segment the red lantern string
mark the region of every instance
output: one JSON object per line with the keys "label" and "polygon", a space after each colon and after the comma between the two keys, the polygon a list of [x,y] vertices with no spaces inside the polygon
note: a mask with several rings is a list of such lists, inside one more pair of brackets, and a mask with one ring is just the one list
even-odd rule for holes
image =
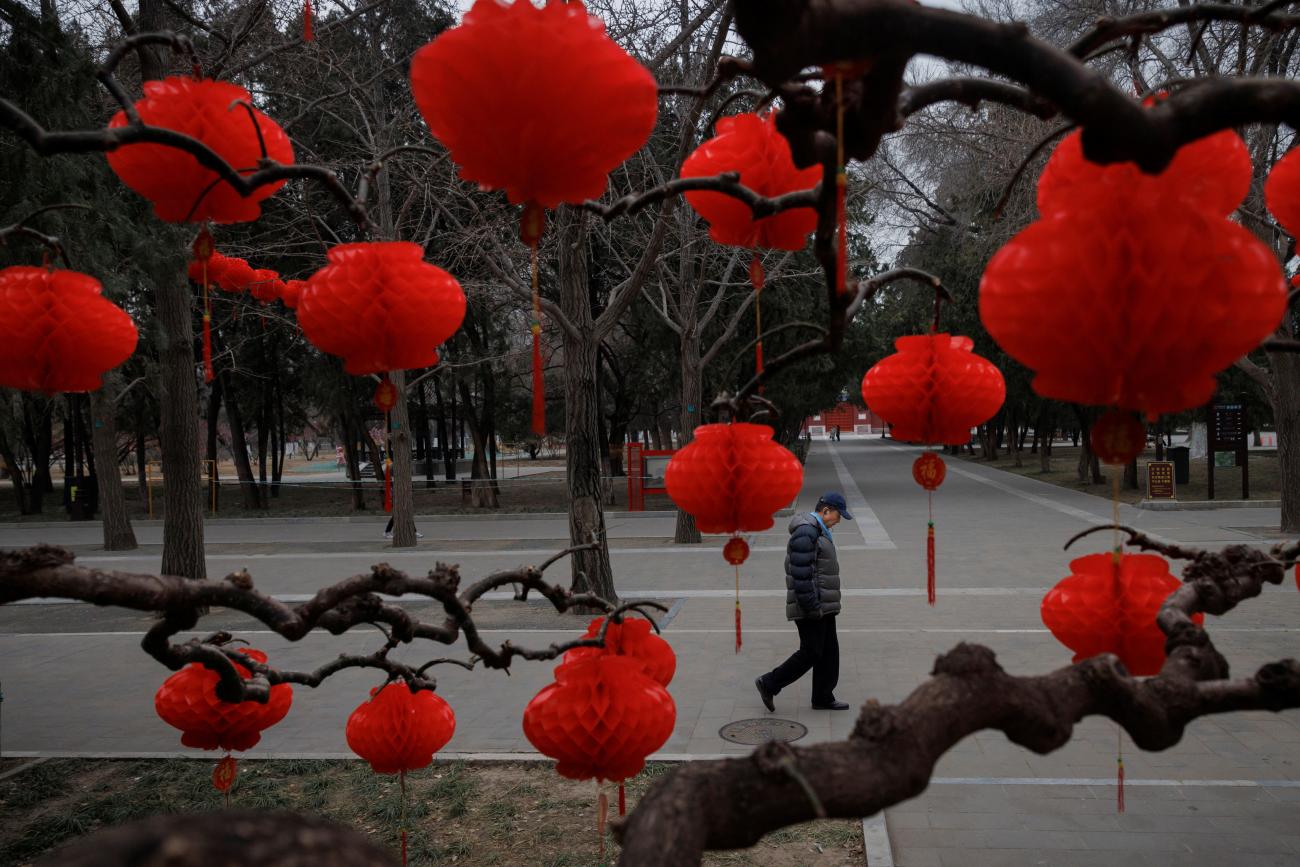
{"label": "red lantern string", "polygon": [[618,787],[618,805],[619,815],[622,816],[626,815],[625,786],[624,782],[620,780]]}
{"label": "red lantern string", "polygon": [[1122,730],[1117,722],[1116,726],[1117,732],[1117,812],[1121,813],[1125,812],[1125,795],[1124,791],[1125,773],[1122,745]]}
{"label": "red lantern string", "polygon": [[735,567],[735,652],[739,653],[742,646],[742,622],[740,592],[740,567],[747,559],[750,552],[748,544],[738,535],[734,535],[724,547],[723,552],[725,559]]}
{"label": "red lantern string", "polygon": [[304,42],[311,42],[315,41],[314,25],[314,12],[311,0],[305,0],[303,11],[303,35],[302,37]]}
{"label": "red lantern string", "polygon": [[605,831],[608,808],[608,796],[602,785],[598,782],[597,827],[600,844],[600,856],[603,860],[606,854]]}
{"label": "red lantern string", "polygon": [[203,321],[203,343],[202,347],[205,383],[211,383],[214,378],[212,359],[211,326],[212,321],[209,284],[209,262],[214,252],[213,238],[206,224],[193,243],[192,251],[196,260],[200,263],[201,279],[204,306]]}
{"label": "red lantern string", "polygon": [[543,363],[541,349],[541,310],[539,284],[538,246],[545,227],[545,209],[534,200],[525,204],[521,215],[520,228],[520,239],[530,247],[530,267],[532,314],[530,326],[532,337],[532,417],[531,422],[533,433],[540,437],[545,436],[545,400]]}
{"label": "red lantern string", "polygon": [[928,603],[933,606],[936,600],[936,551],[935,528],[933,514],[933,493],[942,483],[946,476],[946,466],[942,459],[935,452],[926,451],[914,462],[912,470],[914,480],[927,491],[928,504],[927,553],[927,593]]}

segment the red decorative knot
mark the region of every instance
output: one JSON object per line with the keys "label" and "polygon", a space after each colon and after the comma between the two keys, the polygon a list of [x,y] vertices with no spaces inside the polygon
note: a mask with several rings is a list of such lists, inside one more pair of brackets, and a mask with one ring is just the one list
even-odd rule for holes
{"label": "red decorative knot", "polygon": [[[510,203],[534,202],[545,208],[599,198],[607,188],[607,174],[643,146],[655,124],[659,94],[654,77],[605,34],[602,21],[588,14],[581,3],[549,0],[542,9],[522,0],[507,4],[494,0],[477,0],[459,26],[445,32],[415,53],[410,70],[413,97],[433,136],[446,145],[463,178],[487,189],[505,189]],[[581,133],[583,147],[573,147],[574,136]]]}
{"label": "red decorative knot", "polygon": [[411,242],[371,242],[339,245],[328,250],[326,267],[312,275],[298,299],[297,318],[306,338],[321,351],[344,358],[346,372],[356,375],[432,366],[438,363],[437,347],[451,337],[460,326],[466,312],[466,297],[454,276],[423,260],[423,248]]}
{"label": "red decorative knot", "polygon": [[941,333],[898,338],[895,342],[896,353],[883,359],[869,370],[863,378],[861,392],[866,405],[892,426],[892,435],[896,440],[926,444],[964,445],[969,442],[971,428],[991,418],[1003,404],[1006,391],[1002,374],[993,364],[972,352],[973,342],[971,338]]}
{"label": "red decorative knot", "polygon": [[31,266],[12,266],[0,270],[0,386],[45,393],[94,391],[100,387],[102,374],[125,361],[135,350],[138,336],[135,324],[123,310],[102,296],[100,281],[84,273]]}
{"label": "red decorative knot", "polygon": [[[1157,674],[1165,661],[1165,636],[1156,623],[1156,615],[1166,599],[1182,585],[1170,572],[1168,563],[1158,555],[1098,553],[1073,560],[1070,565],[1071,575],[1061,580],[1044,598],[1041,608],[1042,620],[1055,637],[1074,652],[1074,662],[1104,653],[1116,654],[1132,674],[1142,676]],[[1197,614],[1192,619],[1198,624],[1203,623],[1203,615]]]}
{"label": "red decorative knot", "polygon": [[733,536],[726,544],[723,549],[723,556],[729,564],[737,566],[743,564],[747,559],[750,553],[750,548],[746,541],[742,538],[738,536]]}
{"label": "red decorative knot", "polygon": [[1146,426],[1134,413],[1114,409],[1105,413],[1095,422],[1090,431],[1089,444],[1092,451],[1101,462],[1110,465],[1126,465],[1134,460],[1144,451],[1146,444]]}
{"label": "red decorative knot", "polygon": [[205,226],[196,237],[192,245],[192,252],[194,260],[201,262],[210,259],[215,250],[214,241],[213,236],[206,226]]}
{"label": "red decorative knot", "polygon": [[764,425],[745,423],[703,425],[695,429],[692,441],[672,457],[665,471],[665,483],[669,496],[680,509],[694,516],[701,532],[730,534],[761,531],[773,527],[773,514],[791,503],[802,487],[803,469],[797,458],[785,448],[772,441],[772,429]]}
{"label": "red decorative knot", "polygon": [[370,690],[371,698],[357,707],[348,719],[345,733],[348,746],[359,756],[369,762],[376,773],[390,774],[421,769],[430,764],[434,754],[449,742],[455,731],[455,715],[450,705],[439,696],[428,690],[413,691],[405,681],[398,681]]}
{"label": "red decorative knot", "polygon": [[[717,125],[718,134],[699,146],[682,164],[682,178],[713,176],[725,172],[739,172],[740,183],[763,196],[772,197],[814,187],[820,179],[820,167],[814,166],[800,170],[794,166],[788,141],[776,128],[773,114],[764,116],[748,113],[721,119]],[[712,191],[688,191],[684,196],[692,208],[710,224],[710,237],[718,243],[747,248],[798,250],[804,247],[808,236],[816,227],[817,214],[813,208],[790,209],[773,216],[756,220],[748,206],[734,197]],[[761,274],[754,287],[761,288]]]}
{"label": "red decorative knot", "polygon": [[[269,159],[290,166],[294,160],[292,144],[281,128],[261,111],[248,109],[239,102],[251,104],[252,98],[246,89],[226,82],[179,76],[143,83],[145,97],[134,105],[143,123],[170,129],[201,141],[244,176],[255,172],[263,158],[262,141]],[[142,143],[125,145],[106,154],[110,167],[126,185],[152,202],[158,218],[168,222],[241,223],[259,218],[260,204],[286,184],[283,180],[260,187],[244,198],[213,170],[203,167],[192,154],[162,144]],[[126,112],[120,111],[109,122],[110,129],[127,126]]]}
{"label": "red decorative knot", "polygon": [[[662,686],[667,687],[673,678],[676,667],[676,656],[669,643],[655,633],[652,626],[648,621],[638,618],[626,618],[620,623],[611,623],[605,634],[605,648],[576,648],[567,652],[562,660],[566,664],[601,655],[627,657],[637,661],[645,675]],[[597,637],[606,619],[601,617],[591,620],[583,638]]]}
{"label": "red decorative knot", "polygon": [[1063,140],[1047,163],[1037,187],[1040,218],[1010,240],[990,259],[980,286],[980,316],[987,330],[1005,352],[1034,371],[1033,389],[1042,396],[1063,401],[1139,411],[1148,418],[1205,404],[1215,390],[1215,374],[1254,348],[1277,327],[1286,307],[1286,285],[1270,248],[1229,217],[1248,192],[1252,170],[1246,146],[1235,132],[1223,131],[1183,146],[1165,171],[1149,176],[1132,163],[1098,165],[1085,158],[1078,131]]}
{"label": "red decorative knot", "polygon": [[946,478],[946,464],[937,453],[927,451],[915,460],[912,466],[912,474],[916,483],[928,491],[938,490]]}
{"label": "red decorative knot", "polygon": [[234,757],[227,755],[220,760],[214,768],[211,777],[214,788],[222,792],[227,792],[233,787],[238,775],[238,766],[237,761]]}
{"label": "red decorative knot", "polygon": [[382,412],[389,412],[395,407],[398,397],[398,392],[394,383],[386,378],[379,382],[373,396],[373,404]]}

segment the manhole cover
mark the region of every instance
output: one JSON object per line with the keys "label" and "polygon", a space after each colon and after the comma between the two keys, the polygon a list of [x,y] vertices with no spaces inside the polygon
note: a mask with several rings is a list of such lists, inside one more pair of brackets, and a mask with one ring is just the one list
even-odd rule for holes
{"label": "manhole cover", "polygon": [[719,731],[719,735],[725,740],[735,743],[749,745],[757,745],[772,741],[791,742],[799,739],[806,735],[807,727],[795,721],[777,718],[754,718],[735,721],[723,726]]}

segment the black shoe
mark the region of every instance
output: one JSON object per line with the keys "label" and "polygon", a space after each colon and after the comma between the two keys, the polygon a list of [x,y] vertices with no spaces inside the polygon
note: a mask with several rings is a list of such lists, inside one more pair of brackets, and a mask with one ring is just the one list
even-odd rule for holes
{"label": "black shoe", "polygon": [[826,704],[813,703],[811,708],[819,710],[844,710],[849,709],[850,705],[842,701],[834,700]]}
{"label": "black shoe", "polygon": [[761,699],[764,705],[769,712],[775,712],[773,700],[773,695],[765,685],[762,676],[756,678],[755,685],[759,693]]}

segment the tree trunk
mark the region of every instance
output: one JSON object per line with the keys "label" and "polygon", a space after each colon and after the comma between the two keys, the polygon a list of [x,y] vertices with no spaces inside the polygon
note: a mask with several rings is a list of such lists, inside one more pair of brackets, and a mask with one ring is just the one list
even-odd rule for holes
{"label": "tree trunk", "polygon": [[1044,406],[1040,411],[1036,428],[1040,443],[1039,453],[1040,463],[1040,472],[1044,474],[1050,473],[1052,469],[1051,465],[1052,449],[1054,438],[1054,419],[1052,413]]}
{"label": "tree trunk", "polygon": [[433,440],[432,421],[427,396],[428,380],[419,383],[419,400],[424,426],[424,448],[423,455],[425,482],[425,488],[432,488],[436,487],[433,447]]}
{"label": "tree trunk", "polygon": [[[700,409],[702,398],[702,372],[700,336],[690,322],[683,328],[680,340],[681,348],[680,372],[681,376],[681,446],[683,447],[693,440],[693,431],[700,423],[701,416]],[[693,515],[678,508],[674,540],[676,544],[701,544],[702,538]],[[683,312],[694,318],[697,314],[696,305],[692,297],[690,305],[682,305]]]}
{"label": "tree trunk", "polygon": [[207,412],[206,449],[209,482],[208,501],[210,510],[214,513],[219,512],[220,488],[218,438],[220,411],[222,400],[222,377],[215,377],[210,386],[209,398]]}
{"label": "tree trunk", "polygon": [[137,480],[138,495],[142,508],[146,506],[148,499],[147,464],[146,407],[144,398],[140,397],[136,403],[136,444],[135,448],[136,458]]}
{"label": "tree trunk", "polygon": [[389,372],[389,377],[396,389],[397,400],[391,412],[391,439],[393,519],[393,547],[412,547],[416,545],[413,498],[412,473],[412,446],[409,419],[409,408],[406,390],[406,373],[403,369]]}
{"label": "tree trunk", "polygon": [[170,278],[158,282],[156,292],[158,327],[160,386],[159,395],[164,511],[162,574],[179,576],[198,580],[206,577],[198,439],[198,408],[190,293],[182,264]]}
{"label": "tree trunk", "polygon": [[222,378],[222,382],[227,421],[231,432],[231,451],[240,485],[244,508],[250,511],[261,509],[260,494],[253,472],[247,446],[246,433],[238,400],[232,387],[231,378],[228,370],[223,369],[217,374]]}
{"label": "tree trunk", "polygon": [[1300,533],[1300,354],[1280,352],[1270,355],[1275,385],[1274,415],[1277,433],[1281,499],[1281,531],[1290,534]]}
{"label": "tree trunk", "polygon": [[12,447],[5,435],[3,429],[0,429],[0,461],[2,461],[11,481],[19,513],[25,515],[30,513],[27,496],[28,487],[24,479],[23,471]]}
{"label": "tree trunk", "polygon": [[98,455],[97,468],[98,491],[105,551],[136,550],[137,543],[126,508],[117,453],[116,410],[112,374],[104,374],[102,388],[90,393],[90,401],[93,448]]}
{"label": "tree trunk", "polygon": [[350,412],[343,415],[340,420],[341,426],[341,432],[340,436],[343,444],[346,467],[345,471],[351,487],[352,507],[354,511],[366,511],[366,506],[364,496],[364,491],[360,478],[360,461],[357,446],[358,438],[356,434],[356,425]]}
{"label": "tree trunk", "polygon": [[[474,451],[474,455],[471,465],[471,505],[476,508],[498,509],[499,505],[490,477],[490,468],[488,459],[488,446],[485,434],[483,420],[478,414],[472,411],[473,403],[468,384],[462,379],[458,384],[461,401],[465,408],[464,415],[469,425]],[[485,412],[491,413],[489,398],[484,394]]]}
{"label": "tree trunk", "polygon": [[598,395],[598,340],[594,330],[588,278],[585,212],[562,205],[556,222],[559,239],[559,284],[561,309],[578,333],[563,331],[565,405],[566,460],[569,495],[570,540],[572,544],[595,543],[595,547],[575,552],[571,557],[572,591],[576,593],[591,592],[613,603],[617,600],[609,557],[602,503],[601,454]]}

